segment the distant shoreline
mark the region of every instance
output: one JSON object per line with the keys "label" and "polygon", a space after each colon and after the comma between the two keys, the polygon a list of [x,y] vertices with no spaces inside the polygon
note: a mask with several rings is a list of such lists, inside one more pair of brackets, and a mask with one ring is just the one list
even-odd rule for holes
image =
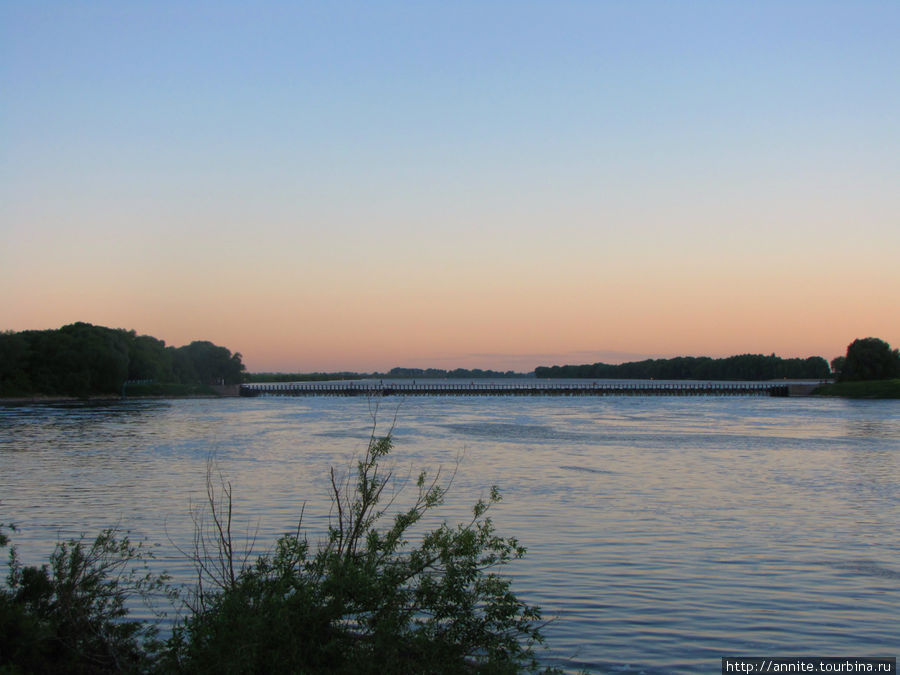
{"label": "distant shoreline", "polygon": [[[0,397],[0,405],[109,402],[128,400],[166,400],[235,398],[239,396],[239,385],[211,385],[208,392],[175,392],[142,393],[126,391],[126,396],[115,394],[101,394],[84,397],[57,395],[36,395]],[[793,391],[793,395],[810,396],[820,398],[840,398],[862,400],[885,400],[900,399],[900,379],[828,383],[816,385],[806,384],[804,388],[809,387],[808,392]]]}
{"label": "distant shoreline", "polygon": [[99,395],[86,397],[60,396],[33,396],[11,397],[0,397],[0,405],[7,404],[52,403],[81,403],[104,402],[135,400],[168,400],[191,399],[210,399],[231,398],[233,397],[214,394],[193,394],[189,395],[130,395],[124,398],[119,395]]}
{"label": "distant shoreline", "polygon": [[900,399],[900,379],[892,379],[888,380],[874,380],[839,382],[822,385],[812,392],[812,396],[868,400],[879,400]]}
{"label": "distant shoreline", "polygon": [[[67,395],[43,395],[39,394],[22,396],[0,397],[0,404],[47,403],[88,402],[95,402],[138,399],[143,400],[182,399],[211,399],[239,397],[239,385],[205,385],[200,388],[193,385],[172,385],[133,385],[125,390],[125,395],[119,394],[98,394],[82,397]],[[140,393],[143,388],[145,393]]]}

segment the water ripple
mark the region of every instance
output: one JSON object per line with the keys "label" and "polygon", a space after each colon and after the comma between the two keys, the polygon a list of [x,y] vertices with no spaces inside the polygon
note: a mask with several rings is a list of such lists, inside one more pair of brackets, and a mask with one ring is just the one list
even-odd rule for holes
{"label": "water ripple", "polygon": [[[573,672],[664,673],[718,672],[720,656],[732,654],[871,654],[896,652],[895,614],[900,602],[900,546],[895,535],[900,516],[900,424],[896,404],[787,399],[536,398],[414,399],[389,412],[398,416],[392,465],[397,476],[412,476],[421,468],[457,470],[443,516],[462,520],[491,484],[499,485],[505,500],[490,512],[500,533],[516,537],[529,548],[527,557],[507,569],[515,587],[528,602],[540,604],[549,618],[547,663]],[[302,507],[312,542],[324,536],[330,511],[327,474],[331,466],[346,470],[371,433],[372,409],[367,401],[323,398],[184,401],[136,401],[95,404],[0,406],[0,521],[19,525],[14,540],[25,563],[41,561],[59,539],[117,525],[157,545],[157,564],[188,584],[193,574],[177,547],[189,549],[193,532],[188,506],[202,501],[206,462],[211,453],[235,488],[238,531],[247,537],[258,526],[261,548],[295,526]]]}

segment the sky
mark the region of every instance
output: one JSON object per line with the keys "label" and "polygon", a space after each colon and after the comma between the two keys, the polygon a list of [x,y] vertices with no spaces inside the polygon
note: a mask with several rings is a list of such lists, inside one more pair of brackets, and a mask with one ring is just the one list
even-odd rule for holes
{"label": "sky", "polygon": [[651,357],[756,353],[834,358],[856,337],[876,336],[900,346],[900,2],[808,1],[582,1],[230,2],[1,0],[0,16],[0,330],[48,329],[77,321],[136,330],[176,346],[207,339],[241,353],[249,371],[385,371],[393,366],[530,370],[539,365],[625,361]]}

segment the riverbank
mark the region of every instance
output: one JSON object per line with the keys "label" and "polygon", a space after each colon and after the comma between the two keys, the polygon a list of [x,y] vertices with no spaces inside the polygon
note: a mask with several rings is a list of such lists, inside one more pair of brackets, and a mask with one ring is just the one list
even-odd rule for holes
{"label": "riverbank", "polygon": [[103,401],[116,400],[121,398],[120,396],[108,395],[84,397],[35,395],[31,396],[22,396],[0,397],[0,405],[7,404],[12,405],[34,403],[60,403],[73,402],[96,401]]}
{"label": "riverbank", "polygon": [[128,385],[124,392],[126,398],[141,397],[235,397],[239,395],[240,385],[210,385],[163,383],[150,383],[148,384],[140,384]]}
{"label": "riverbank", "polygon": [[124,392],[124,396],[120,394],[104,394],[81,397],[57,395],[43,395],[39,394],[22,396],[6,397],[0,397],[0,404],[57,403],[103,401],[109,401],[125,399],[196,398],[212,398],[235,397],[239,396],[239,385],[194,385],[153,383],[128,385]]}
{"label": "riverbank", "polygon": [[823,396],[859,399],[900,399],[900,379],[892,379],[890,380],[883,380],[840,382],[822,385],[817,388],[812,392],[812,396]]}

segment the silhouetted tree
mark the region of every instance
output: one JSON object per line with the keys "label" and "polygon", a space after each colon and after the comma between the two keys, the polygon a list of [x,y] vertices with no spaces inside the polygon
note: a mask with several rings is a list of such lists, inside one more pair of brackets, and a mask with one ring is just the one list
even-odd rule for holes
{"label": "silhouetted tree", "polygon": [[134,331],[130,331],[129,356],[129,367],[128,378],[132,380],[152,380],[158,382],[174,382],[173,361],[173,349],[167,349],[164,341],[146,335],[136,336]]}
{"label": "silhouetted tree", "polygon": [[890,379],[900,377],[900,351],[891,348],[888,343],[878,338],[869,337],[855,340],[848,347],[843,369],[840,377],[840,381]]}
{"label": "silhouetted tree", "polygon": [[59,329],[0,333],[0,396],[12,396],[41,394],[85,397],[90,395],[119,393],[127,379],[151,380],[162,383],[211,384],[223,382],[227,384],[239,383],[244,369],[240,355],[210,342],[196,342],[178,349],[167,347],[163,341],[150,336],[139,336],[133,331],[109,328],[78,322]]}
{"label": "silhouetted tree", "polygon": [[24,334],[7,331],[0,334],[0,395],[14,395],[27,393],[32,389],[30,374],[26,366],[29,362],[30,345]]}
{"label": "silhouetted tree", "polygon": [[840,377],[843,370],[846,359],[845,356],[838,356],[833,359],[830,363],[832,372],[836,377]]}
{"label": "silhouetted tree", "polygon": [[176,349],[176,368],[180,368],[180,374],[183,383],[220,384],[237,384],[241,382],[241,374],[244,369],[239,353],[232,354],[227,348],[218,346],[208,341],[194,341],[189,345]]}

